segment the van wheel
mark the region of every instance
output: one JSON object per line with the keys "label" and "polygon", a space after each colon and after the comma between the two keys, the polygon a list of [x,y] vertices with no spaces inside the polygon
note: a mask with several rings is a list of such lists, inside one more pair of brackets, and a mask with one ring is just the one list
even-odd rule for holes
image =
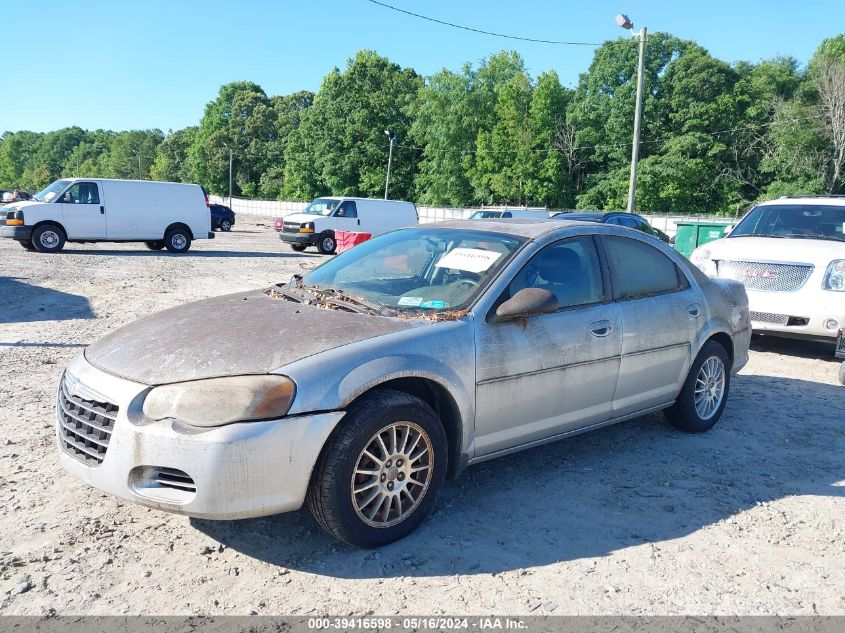
{"label": "van wheel", "polygon": [[179,227],[171,229],[165,234],[164,245],[167,250],[172,253],[183,253],[189,250],[191,243],[191,238],[189,233],[186,229]]}
{"label": "van wheel", "polygon": [[43,253],[52,253],[59,252],[63,247],[66,239],[63,231],[59,226],[52,224],[45,224],[36,228],[32,234],[32,243],[36,251]]}
{"label": "van wheel", "polygon": [[225,232],[229,232],[231,230],[232,226],[231,222],[228,220],[224,219],[221,223],[220,225],[220,229]]}
{"label": "van wheel", "polygon": [[20,240],[19,242],[23,248],[24,248],[29,251],[35,251],[35,248],[31,240]]}
{"label": "van wheel", "polygon": [[321,233],[318,239],[317,244],[318,251],[322,254],[326,255],[335,253],[336,244],[334,234],[331,230]]}
{"label": "van wheel", "polygon": [[157,241],[148,241],[144,242],[145,246],[150,250],[155,251],[159,251],[163,249],[165,245],[164,241],[161,240]]}
{"label": "van wheel", "polygon": [[308,245],[302,244],[292,244],[290,245],[293,251],[298,252],[302,252],[306,250],[307,246]]}
{"label": "van wheel", "polygon": [[347,412],[339,428],[326,444],[316,465],[307,496],[308,505],[317,522],[328,532],[337,538],[351,544],[369,548],[384,545],[404,537],[418,527],[432,509],[445,478],[447,463],[447,442],[442,424],[430,406],[416,397],[394,390],[382,389],[373,391]]}
{"label": "van wheel", "polygon": [[712,428],[722,415],[728,397],[730,386],[730,375],[728,355],[722,345],[714,341],[707,341],[693,363],[685,383],[675,403],[665,411],[665,415],[674,426],[688,432],[703,432]]}

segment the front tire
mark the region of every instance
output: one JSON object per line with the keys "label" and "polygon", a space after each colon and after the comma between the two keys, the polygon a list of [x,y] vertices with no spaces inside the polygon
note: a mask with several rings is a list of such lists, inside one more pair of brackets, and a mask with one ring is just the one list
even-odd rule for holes
{"label": "front tire", "polygon": [[730,387],[729,357],[723,346],[711,340],[704,345],[692,365],[688,376],[677,400],[670,408],[665,410],[665,415],[672,424],[682,430],[694,433],[704,432],[712,428],[721,416],[728,398]]}
{"label": "front tire", "polygon": [[36,228],[32,233],[32,243],[36,251],[43,253],[55,253],[61,251],[65,243],[66,238],[63,231],[59,226],[52,224],[45,224]]}
{"label": "front tire", "polygon": [[345,542],[364,548],[377,547],[401,539],[417,528],[431,511],[446,474],[448,456],[446,436],[441,422],[429,405],[417,398],[398,391],[385,389],[374,391],[349,410],[338,429],[325,446],[315,467],[307,497],[309,507],[315,519],[328,533]]}
{"label": "front tire", "polygon": [[292,244],[290,245],[293,251],[298,252],[303,252],[306,250],[307,246],[306,244]]}
{"label": "front tire", "polygon": [[183,253],[189,250],[191,243],[191,237],[189,232],[185,228],[177,227],[171,229],[165,234],[164,245],[167,250],[172,253]]}
{"label": "front tire", "polygon": [[320,253],[325,255],[334,254],[336,247],[336,243],[334,233],[330,231],[325,231],[318,236],[317,248]]}

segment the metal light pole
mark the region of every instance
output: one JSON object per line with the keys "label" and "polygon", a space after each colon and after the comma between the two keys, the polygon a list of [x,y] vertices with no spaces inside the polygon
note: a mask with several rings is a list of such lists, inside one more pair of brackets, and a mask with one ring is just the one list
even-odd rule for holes
{"label": "metal light pole", "polygon": [[633,22],[624,14],[616,15],[616,22],[620,27],[630,31],[632,35],[640,37],[637,76],[636,103],[635,110],[634,127],[632,147],[630,180],[627,207],[627,212],[632,213],[634,212],[636,190],[637,170],[641,124],[642,97],[644,66],[644,57],[647,29],[644,25],[639,32],[633,32]]}
{"label": "metal light pole", "polygon": [[231,209],[232,203],[232,193],[233,171],[233,152],[232,148],[229,148],[229,206]]}
{"label": "metal light pole", "polygon": [[389,130],[384,130],[384,134],[388,135],[390,141],[389,150],[389,155],[387,169],[387,173],[386,177],[384,199],[386,200],[388,199],[388,195],[390,175],[392,159],[392,155],[394,143],[396,140],[396,135],[391,134]]}
{"label": "metal light pole", "polygon": [[136,154],[138,158],[139,180],[142,180],[142,176],[141,157],[142,157],[141,153],[141,149],[140,148],[134,152],[136,153]]}

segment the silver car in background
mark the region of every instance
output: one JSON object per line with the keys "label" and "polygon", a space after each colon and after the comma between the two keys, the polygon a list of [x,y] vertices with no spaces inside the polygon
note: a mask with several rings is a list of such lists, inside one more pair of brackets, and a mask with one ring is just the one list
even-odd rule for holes
{"label": "silver car in background", "polygon": [[[528,220],[450,221],[399,230],[361,244],[300,277],[271,288],[210,299],[167,310],[121,328],[87,348],[66,368],[57,397],[57,438],[64,467],[93,486],[138,503],[176,513],[215,519],[251,517],[295,510],[307,501],[317,521],[336,538],[367,548],[387,543],[409,534],[428,514],[445,479],[456,477],[469,465],[662,409],[673,424],[692,433],[712,428],[725,407],[732,375],[746,364],[751,330],[745,291],[738,282],[709,279],[681,256],[652,237],[622,227],[583,222]],[[215,322],[238,323],[237,331],[222,340]]]}

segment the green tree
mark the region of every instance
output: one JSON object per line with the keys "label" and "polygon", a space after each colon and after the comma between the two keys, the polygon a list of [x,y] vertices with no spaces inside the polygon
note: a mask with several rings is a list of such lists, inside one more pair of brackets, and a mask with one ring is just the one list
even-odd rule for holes
{"label": "green tree", "polygon": [[167,134],[162,142],[158,145],[154,161],[150,169],[150,176],[155,180],[177,182],[195,182],[189,160],[189,152],[199,129],[195,126],[175,131],[171,131]]}
{"label": "green tree", "polygon": [[[307,198],[321,194],[378,196],[383,192],[388,154],[388,140],[383,131],[388,129],[401,140],[406,139],[410,125],[409,107],[416,98],[422,81],[412,69],[404,69],[371,51],[359,51],[343,71],[335,69],[325,77],[311,107],[304,111],[300,127],[291,136],[285,155],[285,190],[288,195],[297,198]],[[391,173],[391,194],[393,198],[410,197],[417,162],[413,153],[396,153]]]}

